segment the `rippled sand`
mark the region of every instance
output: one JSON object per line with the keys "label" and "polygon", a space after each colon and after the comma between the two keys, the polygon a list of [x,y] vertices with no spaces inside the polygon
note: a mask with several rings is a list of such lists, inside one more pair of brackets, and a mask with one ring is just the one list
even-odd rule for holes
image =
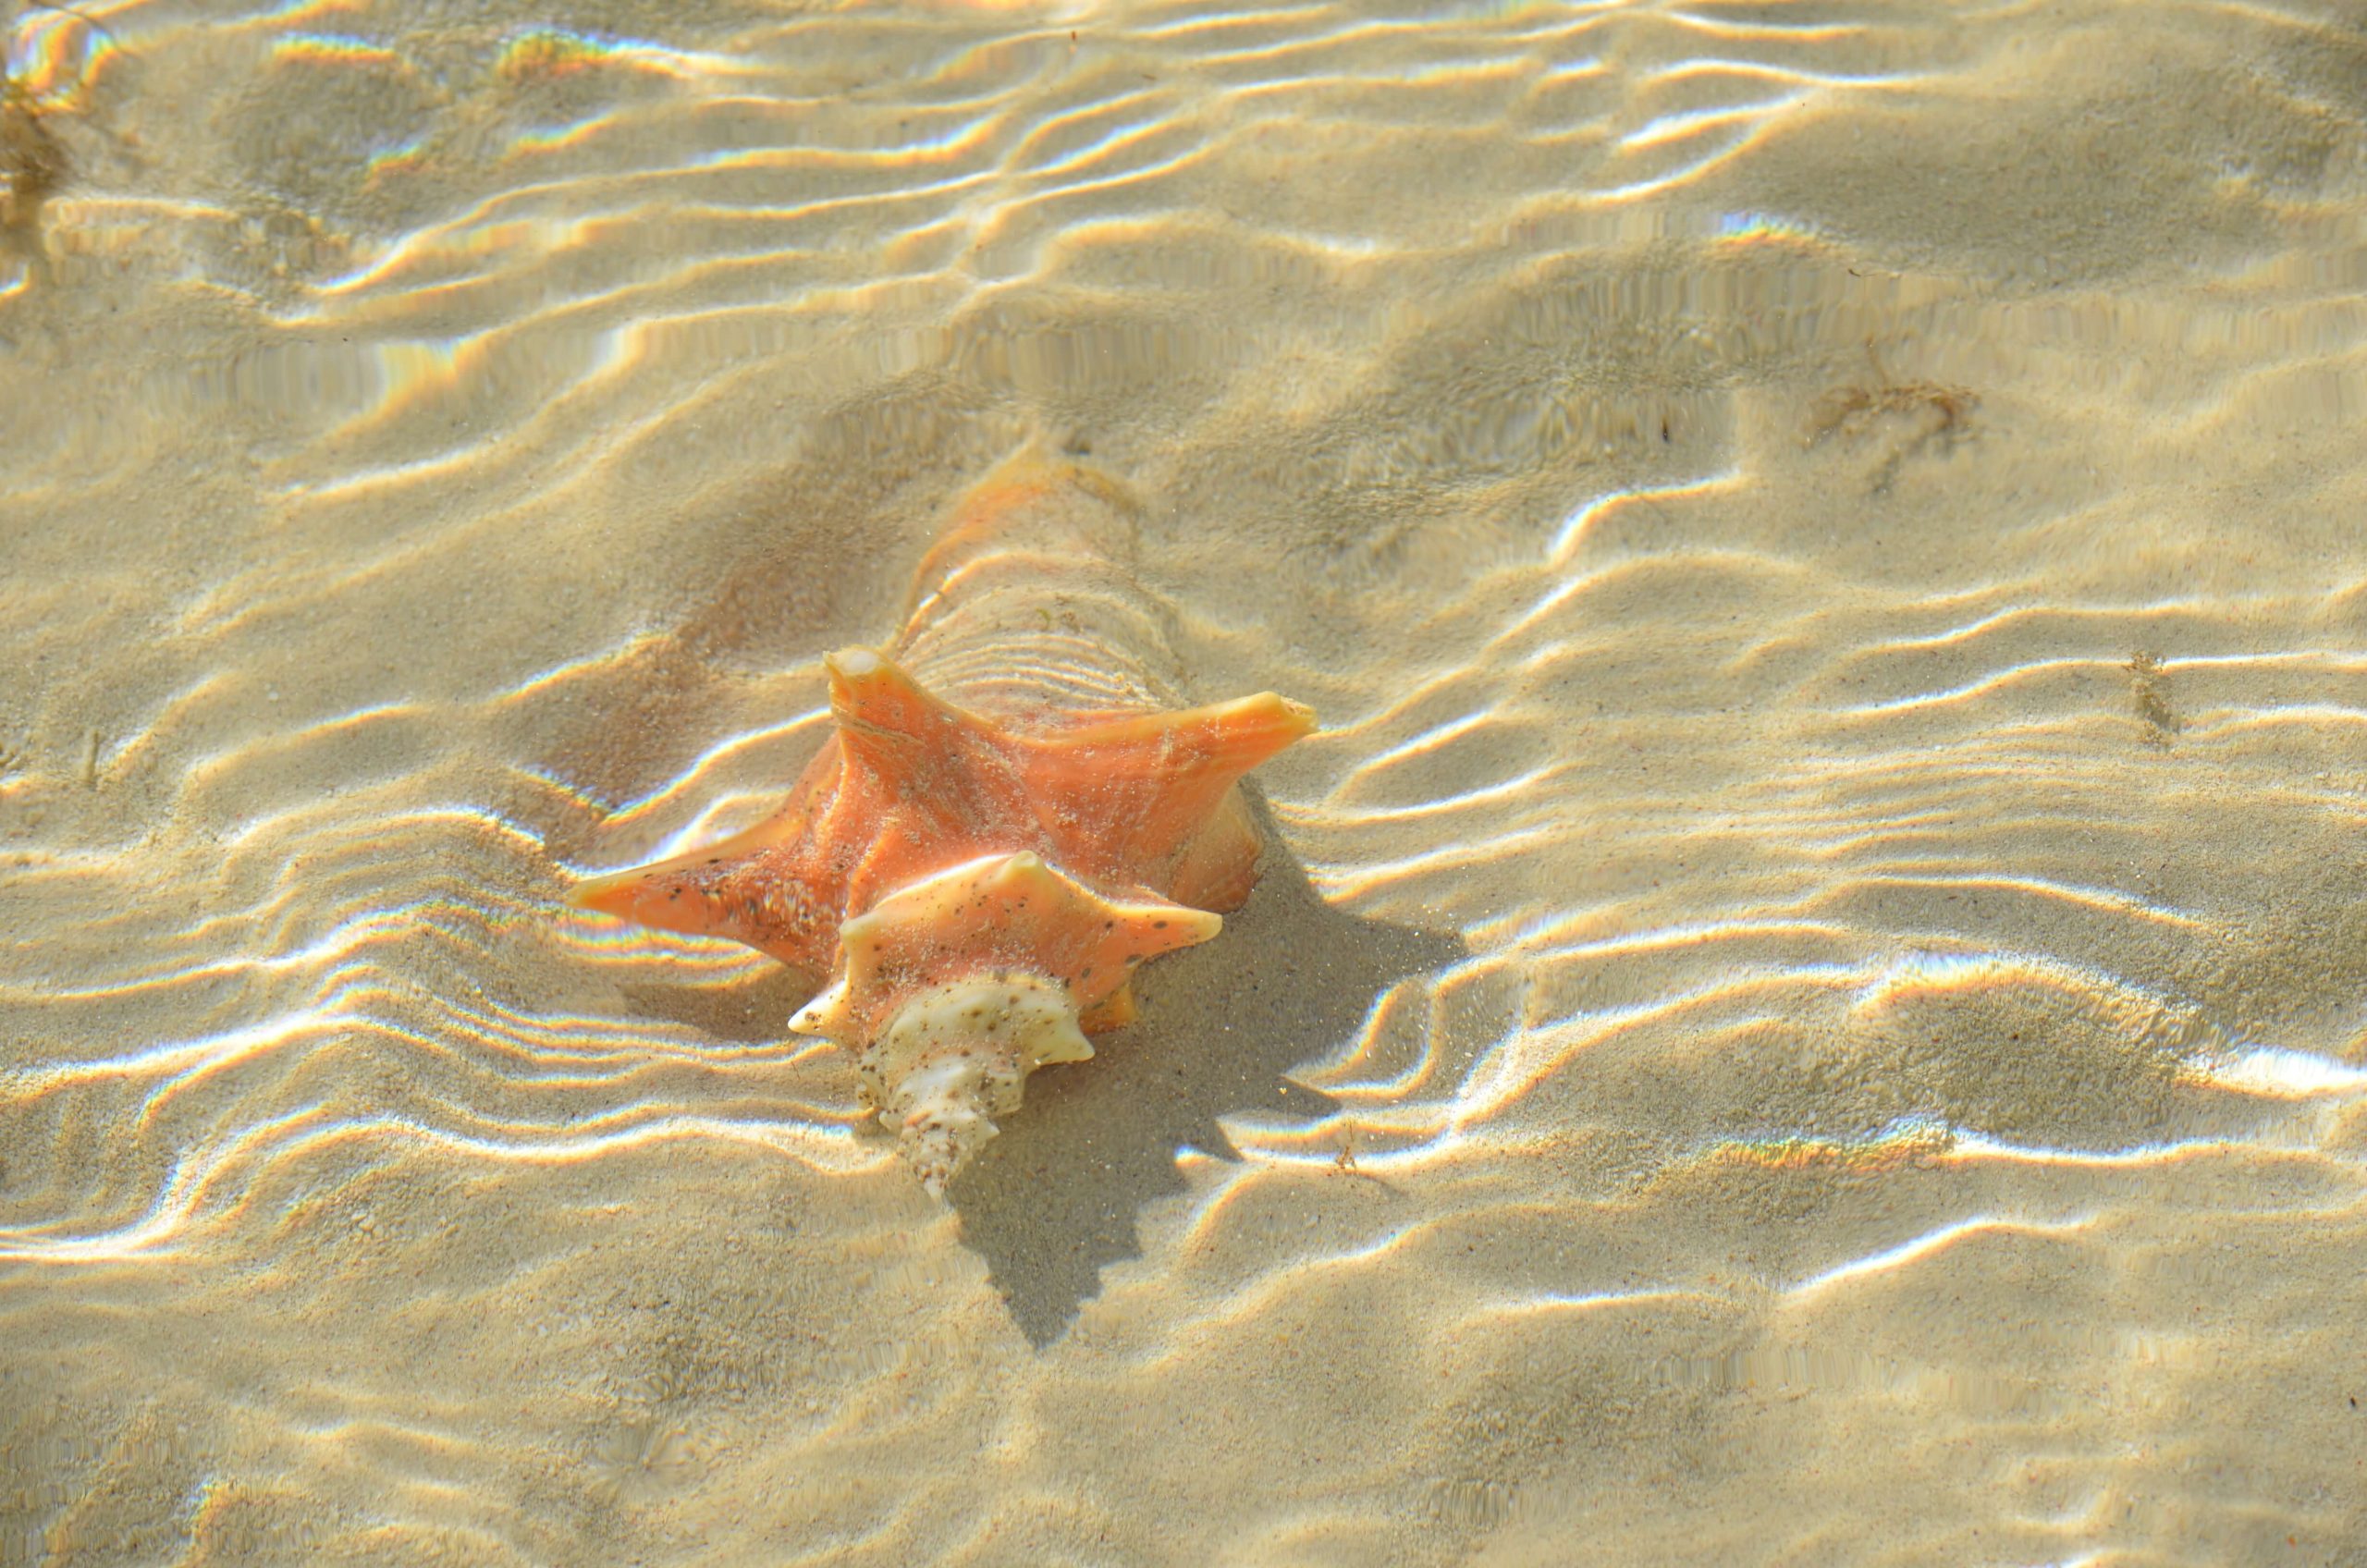
{"label": "rippled sand", "polygon": [[[1655,5],[567,7],[320,1],[275,10],[97,1],[15,16],[0,159],[0,1563],[1539,1564],[2366,1562],[2367,1256],[2367,35],[2346,6]],[[1141,554],[1205,698],[1271,688],[1315,704],[1329,729],[1260,774],[1275,843],[1266,884],[1222,937],[1145,973],[1145,1022],[1053,1072],[940,1209],[863,1129],[844,1059],[785,1032],[800,995],[760,958],[560,909],[571,877],[693,845],[763,813],[820,739],[822,653],[887,637],[948,499],[1028,438],[1082,450],[1152,498]]]}

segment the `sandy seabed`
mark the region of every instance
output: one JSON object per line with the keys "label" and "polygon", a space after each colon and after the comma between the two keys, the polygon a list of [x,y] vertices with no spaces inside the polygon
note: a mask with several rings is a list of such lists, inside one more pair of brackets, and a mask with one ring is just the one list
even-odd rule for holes
{"label": "sandy seabed", "polygon": [[[2053,5],[775,6],[202,5],[92,2],[13,14],[0,162],[0,1563],[1423,1564],[2367,1562],[2367,35],[2351,6]],[[887,637],[949,500],[1028,440],[1084,453],[1147,497],[1139,562],[1204,699],[1272,688],[1314,704],[1328,728],[1260,773],[1269,871],[1224,937],[1143,973],[1144,1022],[1052,1072],[942,1207],[863,1129],[844,1057],[786,1033],[802,994],[761,958],[561,909],[570,881],[742,827],[772,803],[822,736],[822,654]]]}

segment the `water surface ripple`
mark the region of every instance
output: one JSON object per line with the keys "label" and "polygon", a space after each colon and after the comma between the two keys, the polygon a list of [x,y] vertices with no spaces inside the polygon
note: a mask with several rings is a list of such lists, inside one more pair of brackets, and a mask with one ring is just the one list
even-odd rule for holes
{"label": "water surface ripple", "polygon": [[[1409,1564],[2336,1562],[2367,1537],[2356,1286],[2367,1251],[2367,34],[2336,5],[1547,4],[583,6],[92,3],[9,11],[0,145],[0,1562]],[[1314,704],[1327,729],[1261,774],[1272,868],[1222,939],[1144,972],[1144,1023],[1053,1074],[942,1209],[864,1127],[844,1059],[784,1027],[803,994],[766,960],[564,910],[570,878],[703,843],[763,814],[826,732],[821,655],[891,636],[946,502],[1026,440],[1083,451],[1146,496],[1141,563],[1205,698],[1270,688]]]}

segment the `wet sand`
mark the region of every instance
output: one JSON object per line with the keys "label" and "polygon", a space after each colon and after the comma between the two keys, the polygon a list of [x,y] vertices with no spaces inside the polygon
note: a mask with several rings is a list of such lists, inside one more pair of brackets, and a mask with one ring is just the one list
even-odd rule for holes
{"label": "wet sand", "polygon": [[[2367,1252],[2367,818],[2363,34],[2343,8],[1780,6],[577,8],[315,6],[279,11],[104,4],[14,18],[0,319],[0,1562],[1416,1564],[2350,1562],[2367,1540],[2357,1284]],[[1315,705],[1327,729],[1259,772],[1270,870],[1222,937],[1144,971],[1142,1023],[1053,1071],[940,1207],[864,1126],[844,1057],[786,1032],[803,993],[757,956],[565,910],[570,881],[734,831],[772,805],[823,735],[822,655],[889,638],[947,503],[1027,440],[1084,452],[1147,498],[1139,557],[1201,699],[1273,688]]]}

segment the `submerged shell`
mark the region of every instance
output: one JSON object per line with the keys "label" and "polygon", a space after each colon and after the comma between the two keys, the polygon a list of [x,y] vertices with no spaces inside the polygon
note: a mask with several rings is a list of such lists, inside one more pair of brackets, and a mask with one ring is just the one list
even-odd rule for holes
{"label": "submerged shell", "polygon": [[1112,479],[1028,454],[1005,464],[966,496],[922,568],[905,630],[889,650],[846,649],[828,659],[835,731],[775,815],[722,845],[579,885],[570,901],[652,925],[742,940],[828,984],[791,1024],[852,1050],[867,1105],[898,1132],[905,1160],[936,1193],[1019,1104],[1027,1072],[1091,1055],[1083,1035],[1132,1019],[1131,974],[1142,961],[1212,937],[1254,884],[1260,845],[1235,788],[1240,775],[1313,729],[1310,711],[1272,694],[1172,712],[1181,681],[1161,606],[1138,588],[1129,569],[1136,508]]}

